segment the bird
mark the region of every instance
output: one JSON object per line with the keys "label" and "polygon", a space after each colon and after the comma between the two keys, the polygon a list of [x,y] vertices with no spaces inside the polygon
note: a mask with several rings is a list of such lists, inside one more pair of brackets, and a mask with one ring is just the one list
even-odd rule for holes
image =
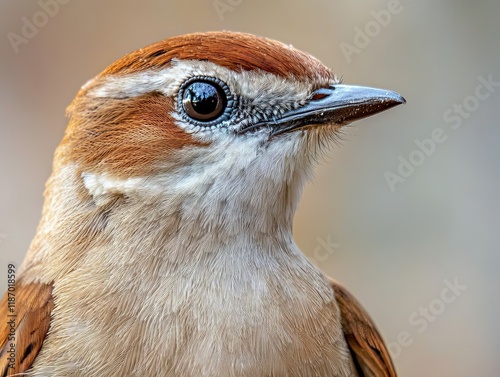
{"label": "bird", "polygon": [[174,36],[125,55],[80,88],[67,110],[68,126],[55,153],[52,173],[47,183],[41,221],[23,262],[15,272],[15,280],[0,304],[0,372],[2,376],[250,376],[396,376],[394,365],[380,333],[363,307],[343,286],[324,274],[304,255],[293,240],[292,223],[305,184],[310,181],[317,162],[339,138],[347,124],[404,103],[405,99],[394,91],[344,84],[331,70],[309,54],[272,39],[239,32],[217,31]]}

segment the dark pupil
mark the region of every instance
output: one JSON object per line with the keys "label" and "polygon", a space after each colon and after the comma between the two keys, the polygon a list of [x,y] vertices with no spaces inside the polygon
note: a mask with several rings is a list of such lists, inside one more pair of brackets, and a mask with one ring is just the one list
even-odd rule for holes
{"label": "dark pupil", "polygon": [[185,96],[185,100],[189,100],[194,111],[199,114],[207,115],[213,113],[216,109],[218,104],[219,98],[219,94],[217,90],[214,86],[207,83],[200,82],[198,83],[194,83],[190,86],[186,92]]}

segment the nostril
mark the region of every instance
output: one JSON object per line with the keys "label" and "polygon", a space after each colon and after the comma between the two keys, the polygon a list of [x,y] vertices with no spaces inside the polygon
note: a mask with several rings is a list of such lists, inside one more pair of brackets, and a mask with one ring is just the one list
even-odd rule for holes
{"label": "nostril", "polygon": [[313,101],[320,100],[328,96],[328,94],[324,93],[315,93],[312,98]]}
{"label": "nostril", "polygon": [[323,99],[330,96],[335,88],[336,87],[330,86],[327,88],[322,88],[318,89],[312,93],[312,95],[311,100],[314,101],[322,100]]}

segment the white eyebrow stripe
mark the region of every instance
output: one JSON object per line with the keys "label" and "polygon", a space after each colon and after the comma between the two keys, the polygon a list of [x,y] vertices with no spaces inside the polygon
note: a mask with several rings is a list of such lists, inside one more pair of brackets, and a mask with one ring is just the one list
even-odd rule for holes
{"label": "white eyebrow stripe", "polygon": [[[238,95],[243,95],[248,98],[254,99],[266,97],[266,93],[272,93],[270,97],[265,99],[270,106],[274,102],[279,103],[281,99],[292,100],[304,100],[318,83],[314,82],[299,81],[292,78],[286,79],[261,70],[236,72],[207,61],[189,60],[180,60],[174,59],[169,67],[157,70],[153,69],[125,75],[111,75],[103,77],[99,77],[87,85],[89,89],[86,96],[97,98],[101,97],[120,98],[126,98],[139,96],[150,92],[157,91],[169,97],[175,95],[184,81],[191,77],[198,76],[208,76],[218,78],[226,83],[233,94]],[[326,81],[318,84],[325,85]]]}

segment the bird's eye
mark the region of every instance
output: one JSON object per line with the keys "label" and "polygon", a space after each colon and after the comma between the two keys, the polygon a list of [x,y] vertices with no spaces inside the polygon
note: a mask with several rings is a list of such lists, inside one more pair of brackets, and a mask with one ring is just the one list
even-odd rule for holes
{"label": "bird's eye", "polygon": [[220,122],[229,118],[234,107],[235,99],[226,84],[220,80],[216,78],[205,76],[192,77],[181,86],[178,96],[178,104],[181,112],[188,121],[197,125],[204,126],[210,126]]}
{"label": "bird's eye", "polygon": [[182,102],[184,110],[188,116],[199,121],[209,121],[215,119],[221,115],[225,108],[227,100],[224,91],[215,83],[200,81],[192,83],[184,89]]}

